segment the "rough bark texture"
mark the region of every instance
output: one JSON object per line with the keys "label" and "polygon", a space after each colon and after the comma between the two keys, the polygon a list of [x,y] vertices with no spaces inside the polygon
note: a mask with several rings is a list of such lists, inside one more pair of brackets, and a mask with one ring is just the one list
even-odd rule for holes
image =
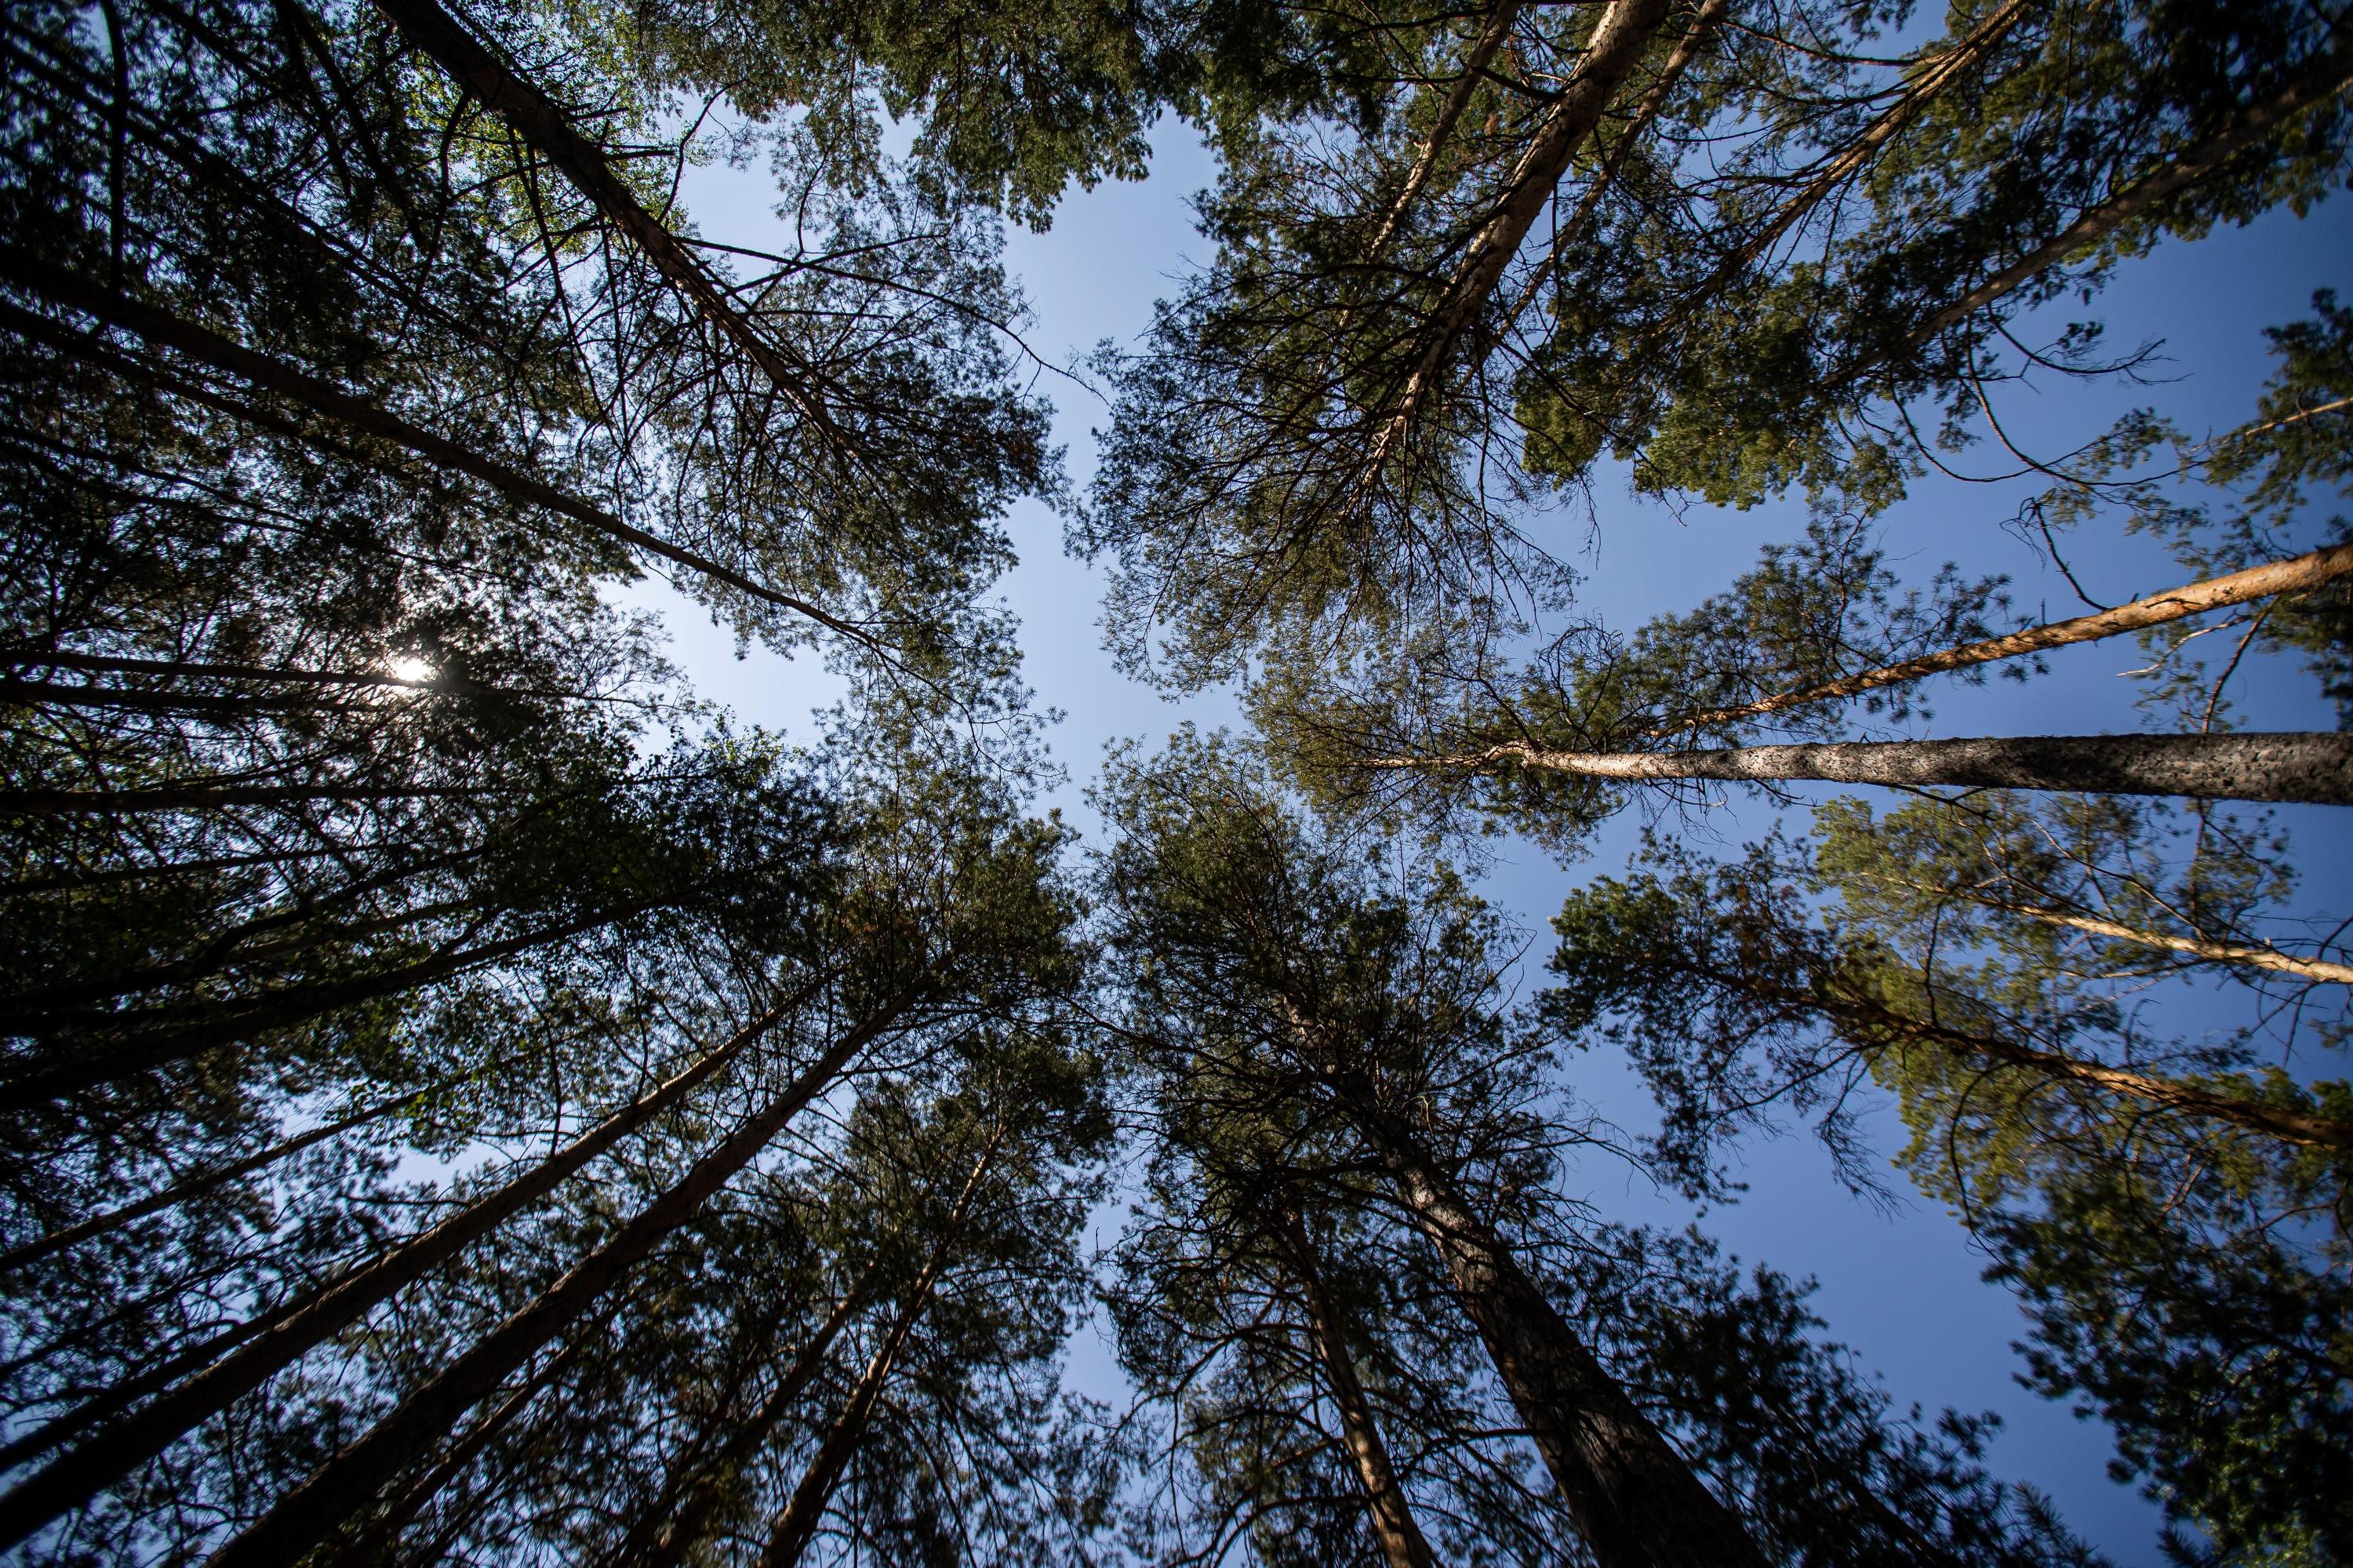
{"label": "rough bark texture", "polygon": [[2115,608],[1915,658],[1811,687],[1681,717],[1674,725],[1645,732],[1650,736],[1762,715],[1796,706],[1849,696],[1949,671],[2137,630],[2209,610],[2287,593],[2306,591],[2353,573],[2353,545],[2346,543],[2153,595]]}
{"label": "rough bark texture", "polygon": [[1500,0],[1462,60],[1461,76],[1451,90],[1405,182],[1364,252],[1367,262],[1379,256],[1436,167],[1445,145],[1493,56],[1507,37],[1519,8],[1517,0]]}
{"label": "rough bark texture", "polygon": [[2297,733],[2001,737],[1897,742],[1838,742],[1645,753],[1553,752],[1514,742],[1469,755],[1369,758],[1359,765],[1369,768],[1487,771],[1515,766],[1629,781],[1691,779],[1760,782],[1813,779],[1861,784],[2018,789],[2332,804],[2353,804],[2353,735]]}
{"label": "rough bark texture", "polygon": [[47,1466],[0,1499],[0,1547],[11,1545],[131,1472],[403,1289],[489,1234],[514,1213],[540,1199],[648,1120],[680,1103],[737,1058],[789,1011],[815,995],[823,981],[811,985],[746,1027],[723,1045],[626,1107],[529,1171],[302,1301],[272,1315],[276,1320],[235,1351]]}
{"label": "rough bark texture", "polygon": [[784,1091],[704,1156],[683,1176],[548,1288],[408,1396],[373,1427],[349,1444],[208,1560],[209,1568],[289,1568],[325,1543],[422,1449],[450,1429],[467,1409],[495,1391],[542,1346],[583,1313],[653,1247],[692,1217],[712,1196],[773,1140],[796,1114],[833,1083],[852,1059],[902,1012],[912,999],[901,997],[846,1033]]}
{"label": "rough bark texture", "polygon": [[1376,1112],[1364,1111],[1358,1119],[1391,1173],[1400,1199],[1440,1252],[1457,1292],[1489,1349],[1493,1364],[1600,1568],[1764,1568],[1765,1560],[1734,1513],[1719,1502],[1603,1368],[1490,1227],[1477,1216],[1405,1126]]}
{"label": "rough bark texture", "polygon": [[1335,1306],[1323,1282],[1319,1257],[1303,1219],[1295,1213],[1288,1216],[1288,1243],[1308,1308],[1314,1340],[1366,1499],[1368,1514],[1389,1568],[1432,1568],[1432,1554],[1409,1510],[1356,1369]]}

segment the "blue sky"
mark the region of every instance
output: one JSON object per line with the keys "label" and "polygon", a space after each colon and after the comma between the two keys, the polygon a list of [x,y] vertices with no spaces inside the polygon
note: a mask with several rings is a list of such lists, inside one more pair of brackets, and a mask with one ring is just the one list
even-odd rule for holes
{"label": "blue sky", "polygon": [[[2034,1396],[2012,1381],[2023,1323],[2011,1296],[1978,1279],[1981,1264],[1957,1224],[1937,1206],[1911,1195],[1886,1213],[1847,1195],[1811,1141],[1795,1136],[1748,1146],[1746,1201],[1708,1214],[1704,1226],[1740,1257],[1820,1280],[1815,1308],[1902,1404],[1998,1410],[2008,1424],[1990,1457],[1995,1472],[2049,1490],[2073,1526],[2123,1563],[2154,1562],[2155,1509],[2106,1478],[2107,1431]],[[2339,198],[2301,220],[2286,212],[2127,264],[2091,312],[2063,303],[2044,313],[2050,336],[2070,316],[2099,315],[2114,345],[2163,340],[2162,385],[2138,387],[2046,377],[2007,392],[2005,425],[2045,454],[2064,451],[2134,405],[2154,404],[2191,431],[2239,423],[2269,368],[2260,330],[2306,315],[2314,288],[2353,288],[2353,204]],[[1211,160],[1184,127],[1163,124],[1148,181],[1070,194],[1049,234],[1012,233],[1006,258],[1036,313],[1026,338],[1047,359],[1063,363],[1103,339],[1132,343],[1191,259],[1207,259],[1184,198],[1210,181]],[[1062,555],[1060,519],[1027,502],[1008,520],[1020,561],[1001,591],[1021,620],[1027,673],[1041,705],[1063,713],[1051,744],[1072,779],[1052,800],[1084,832],[1093,824],[1080,793],[1109,741],[1233,722],[1234,704],[1223,692],[1173,702],[1119,675],[1098,641],[1102,573]],[[1593,489],[1599,527],[1573,507],[1533,531],[1589,575],[1584,595],[1627,630],[1654,612],[1685,609],[1750,566],[1761,543],[1798,536],[1804,520],[1797,505],[1672,513],[1631,495],[1621,474],[1603,473]],[[1924,482],[1883,520],[1891,556],[1920,581],[1948,559],[1970,573],[2007,572],[2021,616],[2073,615],[2083,608],[2059,573],[1999,524],[2041,484],[1970,485],[1940,477]],[[2139,727],[2119,673],[2139,662],[2130,641],[2064,651],[2043,679],[1940,690],[1927,735],[2084,733]],[[668,608],[675,658],[697,689],[749,720],[799,736],[832,687],[807,659],[793,665],[755,649],[739,662],[733,640],[694,609],[651,589],[643,601]],[[1630,810],[1611,826],[1592,859],[1567,870],[1524,845],[1504,850],[1483,890],[1537,938],[1570,886],[1622,866],[1641,819]],[[2184,580],[2155,544],[2092,528],[2065,542],[2086,589],[2111,604]],[[688,212],[708,237],[758,242],[772,198],[755,172],[701,170],[682,190]],[[2277,663],[2244,672],[2233,687],[2246,728],[2333,728],[2333,718],[2300,671]],[[2353,821],[2322,808],[2284,808],[2309,898],[2353,886]],[[1611,1217],[1680,1224],[1689,1212],[1622,1166],[1575,1173]],[[1065,378],[1042,376],[1076,484],[1090,477],[1103,405]],[[1624,1126],[1644,1125],[1649,1101],[1622,1067],[1590,1057],[1574,1063],[1578,1092]],[[1691,825],[1733,848],[1771,824],[1769,805],[1736,796]],[[1073,1374],[1098,1386],[1113,1374],[1099,1345],[1074,1349]],[[1957,461],[1964,471],[1998,472],[2015,465],[1984,446]],[[2170,1002],[2202,1027],[2199,998]]]}

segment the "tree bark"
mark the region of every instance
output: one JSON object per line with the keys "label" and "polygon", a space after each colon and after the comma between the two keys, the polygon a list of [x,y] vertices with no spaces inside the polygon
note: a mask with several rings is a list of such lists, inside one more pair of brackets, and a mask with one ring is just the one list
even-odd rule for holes
{"label": "tree bark", "polygon": [[1365,1494],[1368,1514],[1389,1568],[1432,1568],[1432,1553],[1410,1511],[1355,1366],[1336,1308],[1323,1281],[1319,1258],[1303,1216],[1294,1209],[1286,1214],[1288,1245],[1308,1308],[1312,1332],[1349,1450]]}
{"label": "tree bark", "polygon": [[[871,635],[801,600],[769,588],[717,561],[671,544],[538,478],[424,429],[387,410],[200,326],[136,300],[112,293],[5,245],[0,245],[0,276],[64,305],[165,347],[360,432],[406,449],[433,462],[482,482],[513,501],[563,515],[598,534],[678,565],[769,604],[797,613],[868,647],[876,646]],[[0,302],[0,321],[26,334],[77,354],[95,346],[82,335],[31,312]]]}
{"label": "tree bark", "polygon": [[2105,920],[2029,905],[2020,905],[1967,895],[1954,895],[1985,906],[2043,923],[2215,961],[2239,963],[2318,981],[2353,985],[2353,965],[2297,957],[2271,947],[2222,942],[2145,930]]}
{"label": "tree bark", "polygon": [[1493,291],[1525,238],[1550,201],[1576,151],[1591,132],[1640,61],[1672,9],[1672,0],[1610,0],[1572,78],[1553,102],[1514,172],[1495,211],[1475,237],[1427,327],[1424,346],[1376,444],[1375,461],[1413,414],[1451,356],[1474,312]]}
{"label": "tree bark", "polygon": [[2086,736],[1781,745],[1652,753],[1587,753],[1551,751],[1519,743],[1504,743],[1478,753],[1367,758],[1356,765],[1370,769],[1489,771],[1514,766],[1623,781],[1695,779],[1757,782],[1816,779],[1861,784],[2018,789],[2332,804],[2353,804],[2353,735],[2290,732],[2265,734]]}
{"label": "tree bark", "polygon": [[2353,54],[2332,48],[2322,50],[2288,85],[2271,97],[2243,107],[2202,143],[2149,170],[2104,202],[2084,210],[2063,231],[1980,283],[1915,328],[1905,341],[1907,347],[1917,346],[2026,283],[2074,253],[2102,239],[2166,198],[2192,186],[2219,171],[2231,159],[2277,132],[2297,116],[2343,91],[2353,80]]}
{"label": "tree bark", "polygon": [[731,1064],[794,1008],[815,996],[826,981],[821,979],[760,1017],[723,1045],[610,1117],[525,1174],[471,1202],[465,1209],[308,1297],[270,1315],[275,1320],[235,1351],[69,1451],[0,1497],[0,1550],[10,1546],[130,1473],[418,1279],[485,1236],[514,1213],[540,1199],[647,1121],[674,1107]]}
{"label": "tree bark", "polygon": [[830,1496],[859,1446],[900,1352],[926,1308],[971,1201],[997,1151],[997,1143],[992,1139],[968,1180],[923,1270],[898,1316],[828,1432],[817,1456],[772,1526],[758,1568],[795,1568],[816,1531]]}
{"label": "tree bark", "polygon": [[1438,1250],[1460,1298],[1486,1344],[1495,1369],[1600,1568],[1764,1568],[1764,1558],[1736,1515],[1717,1499],[1598,1361],[1493,1231],[1476,1215],[1406,1125],[1358,1099],[1354,1117],[1391,1175],[1402,1203]]}
{"label": "tree bark", "polygon": [[1946,672],[2121,634],[2217,609],[2284,594],[2306,592],[2353,573],[2353,544],[2344,544],[2152,595],[2111,609],[1915,658],[1814,686],[1679,718],[1674,724],[1641,732],[1647,737],[1758,716],[1792,707],[1852,695]]}
{"label": "tree bark", "polygon": [[1462,58],[1461,79],[1451,90],[1405,182],[1364,251],[1366,263],[1377,260],[1435,169],[1444,148],[1493,55],[1508,37],[1519,8],[1517,0],[1497,0],[1482,29]]}
{"label": "tree bark", "polygon": [[727,299],[711,275],[660,220],[644,207],[612,167],[603,150],[574,129],[571,117],[533,84],[512,70],[434,0],[375,0],[376,7],[393,20],[412,46],[433,59],[460,86],[502,117],[521,137],[542,154],[681,291],[711,324],[738,346],[776,387],[836,440],[839,440],[819,397],[806,384],[814,379],[807,367],[793,364],[780,349],[761,336]]}
{"label": "tree bark", "polygon": [[1824,1017],[1852,1034],[1884,1037],[1922,1042],[1974,1057],[2091,1086],[2169,1110],[2223,1122],[2292,1144],[2353,1152],[2353,1124],[2289,1111],[2149,1074],[2108,1065],[2000,1038],[1915,1019],[1879,1005],[1843,999],[1653,954],[1648,961],[1695,976],[1754,998]]}
{"label": "tree bark", "polygon": [[290,1568],[323,1545],[427,1444],[449,1430],[462,1413],[497,1389],[543,1344],[585,1312],[658,1244],[693,1217],[714,1193],[764,1150],[799,1111],[838,1080],[842,1069],[913,1001],[903,993],[847,1033],[776,1097],[553,1285],[426,1383],[207,1560],[207,1568]]}
{"label": "tree bark", "polygon": [[674,1568],[702,1538],[712,1513],[723,1498],[722,1478],[749,1459],[766,1440],[824,1364],[834,1342],[867,1298],[877,1278],[877,1266],[871,1263],[783,1373],[775,1388],[750,1417],[735,1425],[718,1452],[694,1467],[677,1495],[666,1495],[638,1520],[610,1561],[617,1568]]}

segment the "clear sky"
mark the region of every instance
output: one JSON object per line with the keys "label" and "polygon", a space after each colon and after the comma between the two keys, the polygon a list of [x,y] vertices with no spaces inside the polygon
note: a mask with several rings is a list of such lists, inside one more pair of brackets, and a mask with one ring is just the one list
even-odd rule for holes
{"label": "clear sky", "polygon": [[[2105,1428],[2037,1398],[2012,1381],[2023,1322],[2011,1295],[1978,1278],[1981,1263],[1951,1215],[1908,1192],[1892,1213],[1849,1197],[1809,1139],[1794,1136],[1748,1146],[1746,1201],[1703,1222],[1732,1252],[1820,1282],[1814,1307],[1902,1404],[1999,1411],[2008,1423],[1989,1458],[1996,1474],[2037,1484],[2054,1496],[2071,1524],[2122,1563],[2155,1562],[2156,1510],[2103,1473],[2112,1450]],[[2005,426],[2041,454],[2062,453],[2132,406],[2153,404],[2191,430],[2239,423],[2268,370],[2260,329],[2302,317],[2316,287],[2353,288],[2353,202],[2341,197],[2302,220],[2285,212],[2129,263],[2090,311],[2064,302],[2043,313],[2050,336],[2071,316],[2098,315],[2116,346],[2162,339],[2161,385],[2137,387],[2048,376],[2006,393]],[[1210,159],[1184,127],[1163,125],[1148,181],[1070,194],[1049,234],[1012,233],[1007,260],[1036,312],[1026,339],[1046,360],[1065,364],[1103,338],[1131,344],[1147,323],[1153,301],[1210,248],[1193,232],[1186,197],[1211,179]],[[1100,573],[1062,555],[1060,520],[1031,502],[1008,520],[1021,562],[1001,590],[1022,621],[1027,673],[1041,705],[1064,713],[1051,743],[1072,779],[1052,800],[1085,832],[1092,822],[1079,794],[1112,739],[1157,740],[1187,718],[1212,728],[1236,715],[1228,693],[1172,702],[1120,676],[1099,644]],[[1584,594],[1623,630],[1659,611],[1686,609],[1752,564],[1759,546],[1802,531],[1798,506],[1672,514],[1631,495],[1621,474],[1604,472],[1593,487],[1598,529],[1578,506],[1532,531],[1589,574]],[[1883,519],[1892,557],[1920,580],[1949,559],[1969,573],[2009,573],[2020,616],[2080,613],[2073,590],[2025,543],[1999,526],[2040,483],[1976,485],[1936,477]],[[2129,641],[2065,651],[2044,679],[1939,690],[1926,735],[2085,733],[2137,727],[2117,673],[2139,662]],[[799,736],[831,689],[810,659],[793,665],[755,649],[739,662],[733,641],[691,607],[651,590],[644,601],[669,607],[674,656],[696,689],[756,723]],[[1525,845],[1504,850],[1483,891],[1531,931],[1535,963],[1549,950],[1543,921],[1584,878],[1621,869],[1641,815],[1621,814],[1590,860],[1566,870]],[[2111,604],[2184,580],[2158,546],[2108,531],[2066,540],[2071,564],[2087,590]],[[688,212],[707,237],[759,242],[771,199],[756,173],[698,171],[682,190]],[[2245,671],[2232,687],[2247,728],[2333,728],[2333,718],[2301,672],[2279,665]],[[2286,807],[2309,899],[2353,889],[2353,814]],[[1680,1224],[1689,1213],[1620,1165],[1572,1173],[1611,1217]],[[1064,377],[1042,375],[1074,482],[1082,487],[1093,467],[1092,429],[1108,418],[1103,403]],[[1621,1067],[1590,1057],[1572,1064],[1578,1092],[1630,1128],[1649,1119],[1648,1097]],[[1769,804],[1735,796],[1693,825],[1734,848],[1771,823]],[[1113,1374],[1099,1345],[1074,1349],[1073,1376],[1099,1391]],[[1987,445],[1959,460],[1964,472],[1999,474],[2016,465]],[[2198,998],[2168,1001],[2196,1018]]]}

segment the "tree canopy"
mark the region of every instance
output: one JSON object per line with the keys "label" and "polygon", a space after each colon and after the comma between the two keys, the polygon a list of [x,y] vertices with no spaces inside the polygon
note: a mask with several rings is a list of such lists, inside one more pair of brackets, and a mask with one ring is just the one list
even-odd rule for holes
{"label": "tree canopy", "polygon": [[[2353,37],[2327,5],[2131,0],[1649,0],[1409,8],[1382,0],[652,0],[610,7],[499,0],[29,0],[0,21],[0,1552],[30,1563],[1153,1564],[2100,1564],[2034,1478],[2006,1475],[1992,1414],[1902,1404],[1816,1310],[1812,1283],[1608,1203],[1643,1179],[1704,1212],[1740,1201],[1743,1144],[1802,1123],[1866,1202],[1908,1184],[1950,1213],[2021,1312],[2021,1380],[2098,1419],[2180,1563],[2315,1564],[2353,1557],[2347,925],[2297,848],[2353,799],[2353,313],[2327,287],[2264,337],[2270,378],[2210,431],[2084,310],[2149,253],[2329,199],[2353,165]],[[1005,598],[1017,503],[1047,507],[1104,576],[1108,654],[1168,695],[1230,689],[1245,725],[1114,747],[1073,829]],[[1194,207],[1208,251],[1131,344],[1054,366],[1032,344],[1006,226],[1045,231],[1100,181],[1143,179],[1166,124],[1199,134],[1216,170]],[[1771,521],[1751,564],[1694,560],[1674,609],[1630,615],[1561,542],[1613,486],[1658,511],[1727,506]],[[642,598],[654,576],[764,658],[817,660],[845,694],[802,736],[763,729],[699,694]],[[2027,615],[2010,577],[1898,547],[1925,495],[1994,451],[2011,530],[2085,601]],[[2132,636],[2132,694],[2063,734],[1950,734],[1935,705]],[[1650,818],[1632,867],[1562,882],[1547,966],[1480,879],[1505,840],[1577,867],[1630,804]],[[2150,399],[2063,451],[2021,409],[2042,385],[2151,387]],[[767,238],[705,233],[680,194],[710,164],[764,173]],[[1039,387],[1051,369],[1108,402],[1092,478],[1071,483]],[[2094,599],[2068,560],[2102,539],[2162,551],[2168,585]],[[1621,1127],[1587,1090],[1622,1065],[1657,1116]],[[1736,798],[1764,811],[1736,849],[1698,815]]]}

